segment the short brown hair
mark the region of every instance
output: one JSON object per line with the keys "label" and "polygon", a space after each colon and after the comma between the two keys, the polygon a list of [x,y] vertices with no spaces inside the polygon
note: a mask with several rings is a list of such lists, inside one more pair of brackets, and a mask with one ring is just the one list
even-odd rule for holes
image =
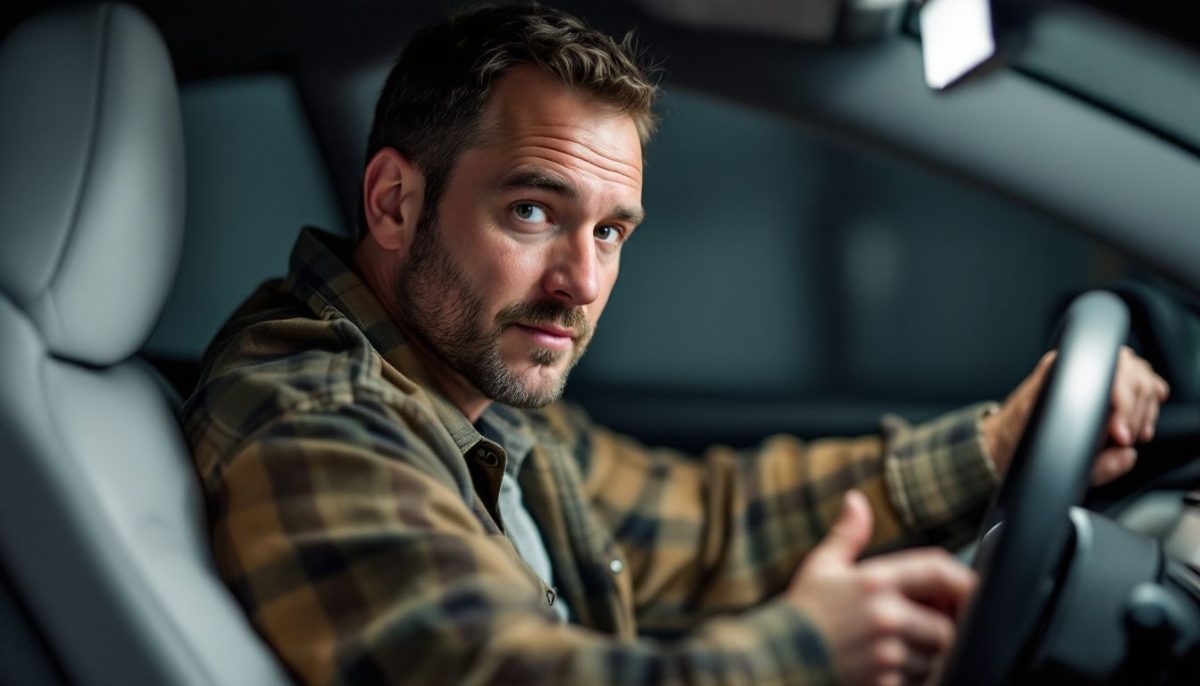
{"label": "short brown hair", "polygon": [[520,64],[537,66],[570,87],[587,94],[633,119],[643,145],[653,133],[657,121],[652,109],[659,88],[636,52],[632,31],[620,41],[589,27],[571,14],[545,7],[521,5],[478,8],[417,32],[406,47],[389,74],[377,104],[367,147],[368,162],[382,147],[394,147],[422,170],[426,180],[425,211],[435,211],[460,152],[476,140],[493,81]]}

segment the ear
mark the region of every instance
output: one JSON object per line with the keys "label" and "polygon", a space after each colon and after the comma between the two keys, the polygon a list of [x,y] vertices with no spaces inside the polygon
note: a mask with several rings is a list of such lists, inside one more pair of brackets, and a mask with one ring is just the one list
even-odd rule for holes
{"label": "ear", "polygon": [[415,165],[394,148],[386,147],[378,151],[368,163],[364,172],[363,190],[364,215],[370,239],[387,251],[404,251],[411,245],[424,200],[424,177]]}

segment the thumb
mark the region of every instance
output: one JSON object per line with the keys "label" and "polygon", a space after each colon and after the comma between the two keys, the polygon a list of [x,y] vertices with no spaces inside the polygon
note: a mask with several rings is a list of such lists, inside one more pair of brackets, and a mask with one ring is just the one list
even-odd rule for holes
{"label": "thumb", "polygon": [[864,494],[856,490],[846,492],[842,511],[826,536],[809,555],[809,563],[820,567],[852,565],[872,538],[873,518],[870,506]]}

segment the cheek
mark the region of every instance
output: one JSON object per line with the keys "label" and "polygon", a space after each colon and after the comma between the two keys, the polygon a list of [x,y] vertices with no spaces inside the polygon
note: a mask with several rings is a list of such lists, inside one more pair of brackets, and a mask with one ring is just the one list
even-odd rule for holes
{"label": "cheek", "polygon": [[450,209],[443,218],[447,249],[454,255],[462,278],[467,281],[467,286],[484,302],[487,309],[496,310],[515,300],[527,298],[526,286],[537,272],[541,257],[536,250],[515,243],[503,234],[486,208],[470,208],[464,203],[457,212]]}
{"label": "cheek", "polygon": [[481,238],[475,247],[476,260],[467,275],[477,293],[496,310],[515,302],[527,302],[540,297],[542,276],[544,272],[545,258],[542,250],[532,246],[518,244],[505,237],[501,236],[496,238]]}

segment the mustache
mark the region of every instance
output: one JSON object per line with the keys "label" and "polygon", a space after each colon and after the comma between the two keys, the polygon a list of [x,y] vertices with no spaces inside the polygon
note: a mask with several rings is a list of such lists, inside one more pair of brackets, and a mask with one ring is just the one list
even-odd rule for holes
{"label": "mustache", "polygon": [[581,307],[567,307],[553,301],[541,301],[530,303],[515,303],[502,308],[496,316],[497,330],[513,324],[539,324],[552,325],[573,329],[577,340],[587,340],[591,334],[591,327]]}

